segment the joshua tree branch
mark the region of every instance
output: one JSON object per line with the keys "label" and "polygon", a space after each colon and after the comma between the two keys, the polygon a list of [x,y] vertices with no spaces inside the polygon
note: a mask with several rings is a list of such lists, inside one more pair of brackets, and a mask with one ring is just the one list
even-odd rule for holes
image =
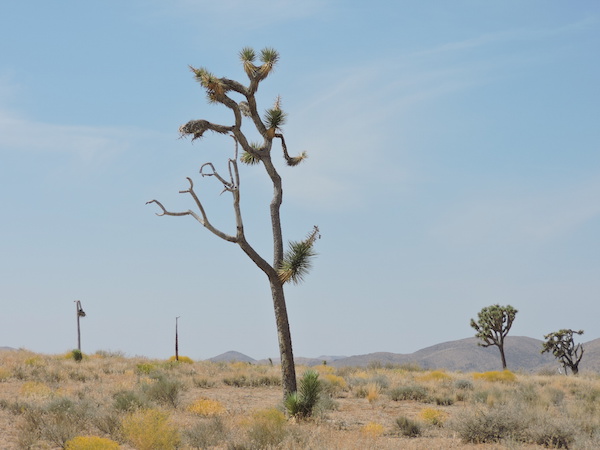
{"label": "joshua tree branch", "polygon": [[187,177],[188,182],[190,183],[190,187],[186,190],[179,191],[179,193],[189,193],[194,200],[202,216],[200,216],[191,210],[180,212],[174,212],[168,211],[158,200],[151,200],[145,204],[155,203],[162,209],[162,213],[155,213],[159,216],[167,215],[170,216],[184,216],[189,215],[196,219],[198,222],[218,237],[230,242],[237,243],[238,241],[236,237],[226,234],[212,225],[209,220],[202,204],[196,194],[193,188],[193,182],[191,178]]}
{"label": "joshua tree branch", "polygon": [[179,132],[182,137],[188,135],[192,135],[192,141],[196,139],[201,138],[205,132],[209,130],[215,132],[222,134],[226,134],[232,131],[234,127],[230,126],[225,126],[217,124],[212,123],[205,120],[191,120],[179,128]]}

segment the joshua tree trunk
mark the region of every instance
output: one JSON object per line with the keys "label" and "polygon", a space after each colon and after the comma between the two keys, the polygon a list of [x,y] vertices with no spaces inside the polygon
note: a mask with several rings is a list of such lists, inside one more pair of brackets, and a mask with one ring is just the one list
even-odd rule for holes
{"label": "joshua tree trunk", "polygon": [[275,314],[281,362],[282,378],[284,396],[297,390],[296,382],[295,365],[293,357],[292,342],[284,293],[283,284],[278,280],[271,280],[271,289]]}
{"label": "joshua tree trunk", "polygon": [[502,342],[498,347],[500,352],[502,365],[503,370],[505,370],[507,369],[507,365],[505,356],[504,347],[504,343]]}

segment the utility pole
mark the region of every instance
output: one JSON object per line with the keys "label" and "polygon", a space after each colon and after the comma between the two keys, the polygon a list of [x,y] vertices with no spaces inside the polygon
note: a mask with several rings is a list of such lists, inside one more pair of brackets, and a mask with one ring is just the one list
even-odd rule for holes
{"label": "utility pole", "polygon": [[77,327],[77,335],[78,349],[80,353],[81,351],[81,343],[80,324],[80,318],[86,316],[86,314],[83,310],[81,306],[81,302],[78,300],[75,301],[76,305],[76,309]]}
{"label": "utility pole", "polygon": [[176,361],[179,361],[178,346],[178,320],[180,316],[177,316],[176,319],[175,341],[175,357]]}

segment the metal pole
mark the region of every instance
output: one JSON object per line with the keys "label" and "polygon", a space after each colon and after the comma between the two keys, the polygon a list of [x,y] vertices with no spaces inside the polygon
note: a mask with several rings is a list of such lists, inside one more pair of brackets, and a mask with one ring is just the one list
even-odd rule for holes
{"label": "metal pole", "polygon": [[81,306],[81,302],[78,300],[76,300],[76,306],[77,328],[77,335],[78,349],[81,353],[81,343],[80,324],[80,317],[85,317],[85,314],[86,315]]}
{"label": "metal pole", "polygon": [[175,346],[175,357],[176,361],[179,361],[178,346],[178,322],[179,316],[176,317],[176,321]]}

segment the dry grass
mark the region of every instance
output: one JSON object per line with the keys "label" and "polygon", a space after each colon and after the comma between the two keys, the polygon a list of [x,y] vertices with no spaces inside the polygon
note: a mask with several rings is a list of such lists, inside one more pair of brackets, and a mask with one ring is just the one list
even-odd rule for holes
{"label": "dry grass", "polygon": [[[321,402],[317,415],[309,420],[289,420],[283,415],[279,367],[250,365],[245,363],[176,362],[130,358],[104,352],[87,356],[79,363],[65,355],[41,355],[19,350],[18,352],[0,352],[0,449],[64,449],[68,442],[100,443],[96,437],[118,442],[122,449],[143,448],[222,448],[251,449],[255,448],[328,449],[444,449],[559,448],[600,449],[600,375],[584,373],[578,377],[498,373],[474,374],[418,370],[414,367],[335,368],[324,366],[314,368],[320,375],[327,397]],[[399,423],[416,425],[420,432],[414,437],[407,437]],[[149,433],[162,427],[169,432]],[[298,366],[298,375],[308,368]]]}

